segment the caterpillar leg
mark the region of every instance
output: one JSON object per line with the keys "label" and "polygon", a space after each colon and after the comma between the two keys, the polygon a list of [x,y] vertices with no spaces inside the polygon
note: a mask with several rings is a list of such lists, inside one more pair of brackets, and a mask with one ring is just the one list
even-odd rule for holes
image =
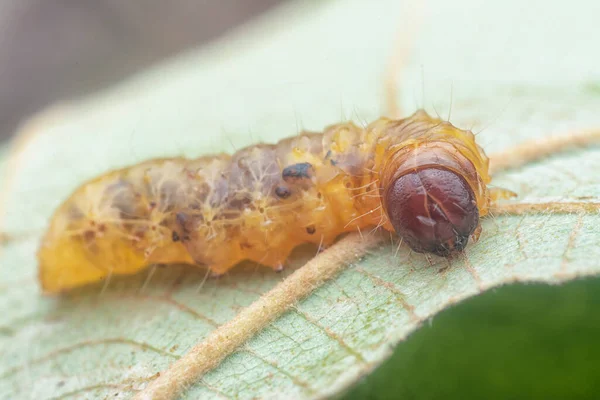
{"label": "caterpillar leg", "polygon": [[281,272],[285,267],[285,263],[288,258],[291,251],[287,251],[279,252],[275,251],[269,252],[265,255],[259,260],[255,259],[253,261],[271,268],[276,272]]}
{"label": "caterpillar leg", "polygon": [[284,269],[284,263],[282,262],[281,261],[278,265],[273,268],[275,272],[282,272]]}
{"label": "caterpillar leg", "polygon": [[[222,276],[236,265],[239,263],[231,264],[227,264],[212,264],[207,267],[210,272],[210,278],[219,278]],[[256,261],[258,264],[270,267],[276,272],[280,272],[284,270],[285,258],[278,258],[269,261],[268,263],[264,261],[260,262]],[[204,267],[206,265],[198,265]]]}
{"label": "caterpillar leg", "polygon": [[494,204],[496,203],[500,200],[508,200],[512,198],[517,197],[517,193],[514,192],[508,189],[500,188],[490,188],[489,192],[490,196],[490,199],[493,205]]}
{"label": "caterpillar leg", "polygon": [[471,235],[471,237],[470,237],[473,243],[479,242],[478,241],[482,232],[482,227],[480,223],[475,230]]}
{"label": "caterpillar leg", "polygon": [[212,264],[208,265],[199,263],[194,264],[200,268],[206,268],[209,269],[207,273],[210,278],[216,279],[221,277],[230,270],[236,266],[239,262],[232,263]]}

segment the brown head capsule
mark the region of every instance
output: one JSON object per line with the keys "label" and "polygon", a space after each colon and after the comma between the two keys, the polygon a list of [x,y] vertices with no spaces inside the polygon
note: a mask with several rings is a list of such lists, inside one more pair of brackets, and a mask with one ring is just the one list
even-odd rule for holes
{"label": "brown head capsule", "polygon": [[417,112],[410,118],[391,123],[387,130],[394,139],[382,153],[381,186],[382,205],[391,226],[402,239],[416,252],[447,256],[463,250],[479,226],[479,217],[487,215],[489,200],[487,185],[489,181],[488,160],[483,151],[475,142],[472,133],[455,127],[450,123],[433,118],[423,112]]}
{"label": "brown head capsule", "polygon": [[385,193],[383,199],[390,221],[396,232],[414,251],[422,253],[431,253],[441,256],[447,256],[453,252],[463,250],[467,243],[470,236],[475,230],[479,223],[479,212],[473,191],[462,177],[446,169],[430,167],[415,170],[397,178]]}

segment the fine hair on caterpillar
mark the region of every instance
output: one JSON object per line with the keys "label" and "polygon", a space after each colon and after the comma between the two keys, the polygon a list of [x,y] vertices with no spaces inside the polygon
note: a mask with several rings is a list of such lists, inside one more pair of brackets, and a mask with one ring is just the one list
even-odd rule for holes
{"label": "fine hair on caterpillar", "polygon": [[181,263],[206,265],[215,274],[222,274],[243,260],[251,260],[279,270],[294,248],[305,242],[327,247],[342,233],[372,227],[395,231],[414,251],[446,256],[462,251],[470,238],[477,239],[480,230],[479,219],[487,214],[492,196],[487,186],[490,181],[487,158],[471,133],[420,110],[404,119],[381,118],[364,127],[346,122],[330,126],[321,133],[304,132],[273,145],[260,144],[240,149],[232,155],[223,154],[192,159],[177,158],[152,160],[105,174],[80,186],[56,211],[39,250],[40,277],[44,291],[56,292],[119,274],[132,274],[153,263]]}

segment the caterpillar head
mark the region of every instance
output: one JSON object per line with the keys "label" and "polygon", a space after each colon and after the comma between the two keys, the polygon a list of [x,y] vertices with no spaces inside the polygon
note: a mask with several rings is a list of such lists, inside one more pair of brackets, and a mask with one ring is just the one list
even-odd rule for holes
{"label": "caterpillar head", "polygon": [[442,167],[423,167],[401,175],[387,185],[383,194],[383,206],[392,225],[397,234],[415,251],[421,253],[431,253],[441,256],[446,256],[464,249],[470,237],[479,225],[479,212],[476,199],[472,189],[463,177],[456,173]]}
{"label": "caterpillar head", "polygon": [[432,117],[421,109],[408,118],[389,122],[385,128],[387,141],[381,140],[381,166],[380,173],[382,204],[392,228],[414,251],[445,256],[464,250],[470,236],[475,234],[479,226],[479,219],[488,213],[490,197],[487,185],[490,181],[488,159],[483,150],[476,142],[472,132],[458,128],[448,122]]}

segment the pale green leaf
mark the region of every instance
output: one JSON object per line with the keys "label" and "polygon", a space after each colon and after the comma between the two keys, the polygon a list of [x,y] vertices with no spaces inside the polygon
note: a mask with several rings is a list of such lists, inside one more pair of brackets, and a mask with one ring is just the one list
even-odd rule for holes
{"label": "pale green leaf", "polygon": [[[199,289],[205,272],[182,267],[162,268],[130,278],[112,280],[109,285],[81,289],[64,298],[42,297],[36,279],[36,248],[51,213],[80,182],[112,168],[128,165],[148,158],[183,155],[191,157],[218,151],[230,151],[258,141],[273,141],[305,129],[318,130],[341,119],[372,120],[380,115],[383,74],[397,32],[409,18],[397,0],[291,3],[220,42],[145,73],[105,93],[48,112],[28,128],[39,132],[5,169],[4,183],[11,182],[5,197],[2,231],[18,239],[3,246],[0,260],[0,398],[127,398],[192,346],[286,276],[294,267],[281,274],[249,264],[218,280],[209,280]],[[435,259],[431,266],[423,256],[389,244],[369,254],[268,326],[185,393],[188,398],[318,397],[339,393],[387,359],[395,345],[426,320],[449,305],[498,285],[515,281],[538,281],[551,283],[600,272],[600,215],[544,215],[504,216],[485,221],[481,240],[467,250],[468,261]],[[565,3],[506,1],[500,3],[430,0],[415,51],[403,76],[403,103],[412,111],[423,103],[447,116],[452,93],[452,121],[460,127],[486,128],[477,138],[490,154],[531,138],[600,126],[600,98],[598,91],[600,54],[588,45],[600,35],[596,1],[573,1]],[[590,148],[571,152],[497,176],[493,184],[517,191],[522,202],[600,200],[600,149]],[[297,267],[311,255],[303,252],[292,260]]]}

